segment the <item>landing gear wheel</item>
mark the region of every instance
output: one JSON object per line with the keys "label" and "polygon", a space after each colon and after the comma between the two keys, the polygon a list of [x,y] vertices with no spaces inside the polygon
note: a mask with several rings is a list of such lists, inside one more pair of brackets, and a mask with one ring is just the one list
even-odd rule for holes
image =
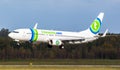
{"label": "landing gear wheel", "polygon": [[64,49],[64,46],[62,45],[58,47],[61,49]]}
{"label": "landing gear wheel", "polygon": [[48,44],[48,48],[53,48],[51,47],[53,46]]}

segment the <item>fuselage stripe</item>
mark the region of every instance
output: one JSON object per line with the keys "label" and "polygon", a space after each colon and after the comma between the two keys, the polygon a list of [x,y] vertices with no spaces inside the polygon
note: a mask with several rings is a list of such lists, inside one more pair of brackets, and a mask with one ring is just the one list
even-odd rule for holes
{"label": "fuselage stripe", "polygon": [[37,41],[38,37],[38,33],[37,29],[30,29],[31,31],[31,35],[32,33],[30,41]]}
{"label": "fuselage stripe", "polygon": [[34,33],[33,29],[30,29],[32,34],[31,33],[31,37],[30,41],[33,41],[34,37]]}
{"label": "fuselage stripe", "polygon": [[35,33],[34,41],[37,41],[38,37],[38,33],[37,29],[34,29],[34,33],[35,31],[34,35]]}

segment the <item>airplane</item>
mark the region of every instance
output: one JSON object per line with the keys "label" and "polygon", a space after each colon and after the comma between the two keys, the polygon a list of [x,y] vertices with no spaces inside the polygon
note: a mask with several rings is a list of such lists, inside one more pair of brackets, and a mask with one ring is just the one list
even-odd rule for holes
{"label": "airplane", "polygon": [[102,24],[103,16],[104,18],[104,14],[102,11],[92,23],[89,28],[83,31],[77,32],[63,31],[51,30],[37,29],[37,27],[38,23],[35,24],[34,28],[25,28],[17,29],[9,33],[8,36],[18,42],[21,41],[37,42],[45,42],[47,43],[49,48],[53,48],[51,47],[56,46],[60,48],[61,49],[65,48],[64,47],[64,45],[66,42],[71,44],[84,43],[91,42],[101,37],[104,37],[105,37],[107,32],[108,32],[108,29],[106,29],[105,33],[101,36],[99,34],[100,29]]}

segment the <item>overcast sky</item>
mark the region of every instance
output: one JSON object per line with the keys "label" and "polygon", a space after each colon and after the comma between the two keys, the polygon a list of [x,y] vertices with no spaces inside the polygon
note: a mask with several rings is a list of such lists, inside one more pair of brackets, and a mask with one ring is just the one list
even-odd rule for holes
{"label": "overcast sky", "polygon": [[11,30],[13,30],[19,28],[32,28],[37,21],[38,25],[39,23],[38,28],[43,29],[49,29],[71,31],[79,31],[87,29],[100,12],[104,12],[105,14],[105,15],[102,26],[101,31],[102,32],[104,32],[108,27],[109,31],[109,32],[116,33],[120,33],[120,21],[119,23],[120,17],[120,0],[0,0],[0,29],[3,28],[7,28]]}

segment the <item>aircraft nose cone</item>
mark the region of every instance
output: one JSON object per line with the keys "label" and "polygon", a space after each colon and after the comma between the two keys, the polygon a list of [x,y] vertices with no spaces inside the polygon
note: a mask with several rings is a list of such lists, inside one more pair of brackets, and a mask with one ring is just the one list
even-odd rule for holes
{"label": "aircraft nose cone", "polygon": [[8,35],[11,39],[13,36],[10,32]]}

